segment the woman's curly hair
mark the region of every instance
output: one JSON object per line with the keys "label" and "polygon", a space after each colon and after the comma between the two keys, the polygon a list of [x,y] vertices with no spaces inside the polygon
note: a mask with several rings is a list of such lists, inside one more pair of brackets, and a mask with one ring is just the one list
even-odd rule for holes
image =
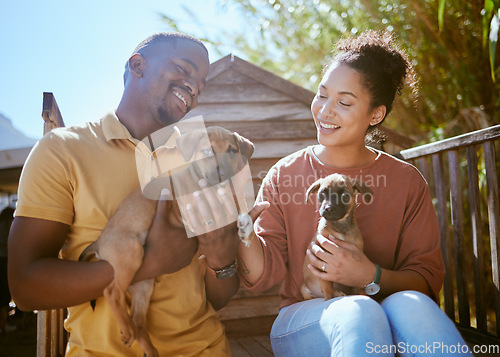
{"label": "woman's curly hair", "polygon": [[344,64],[359,72],[362,78],[362,83],[369,92],[371,96],[371,104],[373,108],[383,105],[386,105],[386,117],[392,109],[396,93],[401,94],[402,88],[407,84],[413,91],[416,95],[416,82],[413,67],[406,54],[394,41],[391,33],[387,31],[376,32],[371,29],[356,36],[342,39],[338,41],[332,58],[325,68],[324,73],[334,63]]}

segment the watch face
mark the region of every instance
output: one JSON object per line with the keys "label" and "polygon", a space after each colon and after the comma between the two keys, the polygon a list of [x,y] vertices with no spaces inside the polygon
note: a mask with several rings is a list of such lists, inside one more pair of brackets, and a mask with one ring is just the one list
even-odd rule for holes
{"label": "watch face", "polygon": [[220,280],[223,280],[232,277],[236,272],[237,271],[236,268],[226,268],[228,269],[224,269],[216,273],[216,278]]}
{"label": "watch face", "polygon": [[380,290],[380,285],[372,282],[366,286],[365,286],[364,290],[367,295],[373,295],[377,294]]}

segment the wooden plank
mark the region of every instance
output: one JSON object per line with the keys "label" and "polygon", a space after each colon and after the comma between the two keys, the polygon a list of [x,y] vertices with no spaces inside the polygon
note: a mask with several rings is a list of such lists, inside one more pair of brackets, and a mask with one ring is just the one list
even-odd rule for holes
{"label": "wooden plank", "polygon": [[49,313],[46,311],[38,311],[37,316],[37,344],[36,353],[37,357],[44,357],[48,356],[50,339],[49,340],[48,332],[50,332],[50,318],[48,318]]}
{"label": "wooden plank", "polygon": [[458,150],[452,150],[448,151],[450,183],[450,199],[452,216],[453,240],[455,251],[454,261],[455,265],[455,275],[457,286],[458,307],[459,317],[459,324],[462,326],[470,326],[470,318],[468,294],[464,276],[465,272],[464,256],[465,252],[464,247],[463,218],[463,213],[462,211],[463,205],[460,175],[460,164],[458,154]]}
{"label": "wooden plank", "polygon": [[417,159],[417,166],[419,170],[422,174],[428,183],[430,180],[430,176],[429,167],[427,159],[427,157],[421,157]]}
{"label": "wooden plank", "polygon": [[239,290],[238,291],[233,297],[233,299],[246,297],[267,296],[277,296],[279,295],[279,291],[281,287],[281,282],[273,287],[259,293],[246,289],[244,286],[240,286]]}
{"label": "wooden plank", "polygon": [[64,122],[53,93],[49,92],[43,92],[43,103],[42,116],[45,122],[44,125],[44,134],[57,127],[63,127],[65,126]]}
{"label": "wooden plank", "polygon": [[39,311],[37,319],[37,351],[36,353],[37,357],[57,357],[64,356],[67,339],[67,334],[63,326],[65,315],[65,311],[62,309],[52,309],[54,310]]}
{"label": "wooden plank", "polygon": [[272,347],[270,337],[269,335],[261,335],[259,336],[254,336],[253,338],[262,346],[267,350],[272,353]]}
{"label": "wooden plank", "polygon": [[222,309],[218,311],[221,319],[222,320],[236,319],[243,318],[247,318],[259,316],[273,316],[278,314],[281,300],[279,296],[257,296],[245,298],[233,299]]}
{"label": "wooden plank", "polygon": [[435,185],[436,189],[437,207],[437,212],[441,237],[441,248],[446,271],[443,285],[444,305],[444,312],[455,322],[452,274],[451,249],[451,245],[448,228],[449,224],[448,215],[446,191],[444,179],[442,159],[440,154],[433,154],[432,159]]}
{"label": "wooden plank", "polygon": [[57,350],[59,345],[58,340],[59,334],[59,330],[58,330],[60,327],[58,323],[57,314],[58,310],[49,310],[50,326],[51,326],[50,333],[50,356],[58,356],[58,350]]}
{"label": "wooden plank", "polygon": [[68,310],[66,308],[64,309],[59,309],[58,312],[58,330],[59,334],[58,338],[59,346],[58,345],[59,356],[63,356],[65,355],[66,347],[68,341],[69,333],[65,330],[64,325],[64,321],[67,317]]}
{"label": "wooden plank", "polygon": [[306,120],[311,118],[310,107],[300,102],[293,102],[289,103],[226,103],[225,105],[204,103],[196,107],[185,116],[185,120],[196,116],[202,115],[205,122],[232,122],[236,121],[245,122],[272,120],[279,120],[286,124],[294,120]]}
{"label": "wooden plank", "polygon": [[282,120],[251,121],[236,121],[232,122],[218,121],[211,121],[206,123],[206,127],[213,126],[221,126],[231,131],[236,132],[252,141],[257,140],[280,140],[289,139],[293,140],[307,138],[315,138],[317,132],[312,118],[308,118],[301,120],[295,120],[285,124]]}
{"label": "wooden plank", "polygon": [[[68,335],[63,326],[67,310],[65,309],[51,309],[53,310],[41,311],[38,312],[37,332],[37,357],[57,357],[64,356]],[[65,125],[53,93],[49,92],[43,92],[42,117],[44,120],[44,134],[57,127],[64,127]]]}
{"label": "wooden plank", "polygon": [[259,67],[234,56],[233,61],[233,68],[237,70],[245,75],[258,81],[264,83],[270,87],[287,94],[303,103],[309,105],[316,94],[306,89],[280,77]]}
{"label": "wooden plank", "polygon": [[272,356],[272,352],[268,351],[265,347],[260,344],[259,341],[252,337],[244,337],[238,339],[239,344],[243,346],[243,347],[251,356],[258,357]]}
{"label": "wooden plank", "polygon": [[476,147],[472,145],[467,147],[467,164],[468,172],[470,212],[472,231],[473,257],[476,315],[477,327],[479,331],[487,332],[487,322],[484,290],[485,280],[482,233],[482,224],[480,206],[480,196],[478,182],[478,164]]}
{"label": "wooden plank", "polygon": [[252,357],[252,355],[248,353],[244,347],[240,344],[237,338],[229,338],[229,342],[231,351],[232,357]]}
{"label": "wooden plank", "polygon": [[484,143],[484,149],[487,185],[488,189],[488,215],[489,221],[490,239],[492,266],[492,278],[495,290],[496,335],[500,338],[500,288],[499,255],[498,253],[500,229],[500,209],[498,184],[499,185],[496,169],[495,144],[493,140]]}
{"label": "wooden plank", "polygon": [[226,84],[215,84],[209,83],[202,94],[199,98],[199,104],[210,103],[250,103],[259,105],[263,102],[291,102],[296,101],[296,99],[275,90],[261,83],[249,84],[234,84],[230,85]]}
{"label": "wooden plank", "polygon": [[276,140],[261,141],[255,142],[255,149],[254,153],[252,157],[257,159],[282,158],[290,154],[307,147],[313,145],[317,144],[316,138],[312,139],[303,139],[294,141]]}
{"label": "wooden plank", "polygon": [[250,167],[252,175],[254,178],[262,180],[266,175],[269,170],[278,160],[278,158],[252,158],[250,161]]}
{"label": "wooden plank", "polygon": [[478,144],[496,138],[500,138],[500,124],[489,128],[484,129],[465,134],[437,142],[424,145],[414,148],[401,151],[401,154],[405,160],[412,159],[421,156],[429,155],[448,150],[462,147],[473,144]]}
{"label": "wooden plank", "polygon": [[[234,70],[229,67],[224,71],[207,81],[208,85],[217,84],[224,84],[228,85],[233,84],[254,84],[261,83],[239,72]],[[200,97],[205,93],[203,92]]]}
{"label": "wooden plank", "polygon": [[[459,331],[466,341],[473,344],[486,345],[495,345],[496,348],[500,348],[500,338],[492,335],[479,332],[475,329],[468,327],[469,328],[458,326],[457,327]],[[495,356],[496,357],[500,356],[497,353]]]}
{"label": "wooden plank", "polygon": [[230,69],[233,65],[233,54],[229,54],[215,62],[210,65],[209,73],[207,77],[207,83],[211,81],[222,73]]}
{"label": "wooden plank", "polygon": [[229,338],[234,337],[246,337],[251,336],[264,335],[269,336],[273,324],[277,316],[278,315],[271,315],[267,316],[261,316],[250,318],[243,318],[227,320],[223,320],[222,322],[225,328],[226,334]]}

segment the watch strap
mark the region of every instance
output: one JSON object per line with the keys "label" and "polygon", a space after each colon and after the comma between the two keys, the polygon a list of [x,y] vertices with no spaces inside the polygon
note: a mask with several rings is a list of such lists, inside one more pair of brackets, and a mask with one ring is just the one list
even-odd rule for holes
{"label": "watch strap", "polygon": [[373,283],[375,283],[379,285],[380,285],[381,271],[381,267],[377,264],[375,264],[376,269],[376,273],[375,277],[373,281]]}
{"label": "watch strap", "polygon": [[210,268],[211,269],[215,272],[216,278],[221,280],[229,278],[235,275],[237,270],[237,261],[235,260],[234,262],[222,268],[218,269]]}
{"label": "watch strap", "polygon": [[364,289],[365,293],[370,296],[375,295],[380,291],[380,287],[381,269],[379,265],[375,264],[376,269],[376,273],[373,281],[365,286]]}

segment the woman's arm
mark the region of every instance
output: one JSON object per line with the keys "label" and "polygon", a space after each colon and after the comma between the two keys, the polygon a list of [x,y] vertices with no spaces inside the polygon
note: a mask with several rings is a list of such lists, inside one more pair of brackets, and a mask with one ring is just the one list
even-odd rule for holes
{"label": "woman's arm", "polygon": [[237,254],[238,268],[240,275],[248,284],[253,285],[261,278],[264,272],[264,253],[262,243],[258,237],[255,237],[251,243],[248,247],[243,244],[239,245]]}

